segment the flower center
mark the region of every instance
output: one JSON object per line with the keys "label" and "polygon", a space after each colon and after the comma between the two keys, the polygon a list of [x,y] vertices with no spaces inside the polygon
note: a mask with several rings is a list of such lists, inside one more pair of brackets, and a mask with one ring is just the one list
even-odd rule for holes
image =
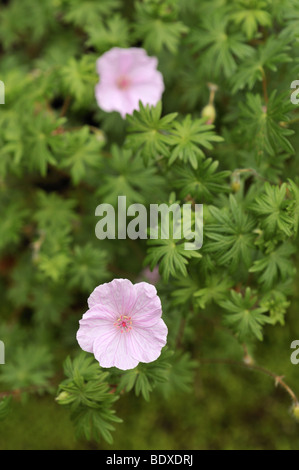
{"label": "flower center", "polygon": [[117,83],[117,87],[122,90],[126,90],[130,85],[130,81],[127,77],[123,76],[122,76],[118,78]]}
{"label": "flower center", "polygon": [[121,333],[125,332],[124,331],[128,333],[132,328],[132,321],[130,316],[122,315],[120,315],[120,316],[114,324],[115,327],[116,325],[116,328],[120,329]]}

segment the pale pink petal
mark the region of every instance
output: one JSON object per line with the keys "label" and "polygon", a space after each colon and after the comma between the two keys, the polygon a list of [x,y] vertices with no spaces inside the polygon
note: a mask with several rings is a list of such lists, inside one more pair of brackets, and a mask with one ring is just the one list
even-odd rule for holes
{"label": "pale pink petal", "polygon": [[135,109],[139,109],[139,101],[141,101],[143,105],[149,105],[153,106],[157,104],[160,99],[163,92],[164,83],[159,80],[154,81],[156,82],[137,83],[131,86],[129,90],[130,101]]}
{"label": "pale pink petal", "polygon": [[162,308],[160,299],[157,295],[156,288],[152,285],[145,282],[141,282],[134,285],[134,288],[136,292],[136,301],[133,308],[130,313],[133,322],[133,326],[144,327],[149,327],[155,325],[161,316],[162,314]]}
{"label": "pale pink petal", "polygon": [[84,314],[82,318],[79,322],[80,326],[76,336],[78,342],[81,348],[85,351],[89,352],[93,352],[93,344],[96,338],[103,337],[103,335],[112,336],[116,334],[116,329],[113,325],[115,320],[115,315],[101,307],[95,306]]}
{"label": "pale pink petal", "polygon": [[124,119],[126,114],[131,114],[134,108],[133,100],[128,92],[123,90],[118,89],[116,85],[110,84],[109,86],[105,86],[105,83],[101,82],[96,85],[96,91],[95,93],[97,102],[100,108],[107,112],[117,111],[121,114]]}
{"label": "pale pink petal", "polygon": [[134,326],[132,330],[127,334],[128,352],[133,358],[137,358],[141,362],[147,363],[155,360],[159,357],[161,353],[161,349],[166,345],[166,341],[168,330],[166,325],[162,319],[159,319],[157,323],[153,326],[149,328],[142,328]]}
{"label": "pale pink petal", "polygon": [[124,279],[115,279],[108,283],[103,284],[97,287],[92,293],[88,299],[88,304],[89,308],[90,308],[96,305],[100,305],[112,312],[115,312],[116,316],[125,315],[129,314],[133,307],[135,303],[136,299],[136,292],[133,285],[130,280]]}
{"label": "pale pink petal", "polygon": [[97,70],[100,76],[100,81],[95,90],[96,97],[99,107],[108,112],[117,111],[124,117],[128,114],[132,114],[134,110],[139,108],[139,100],[145,105],[156,105],[161,98],[164,90],[164,84],[162,75],[157,69],[157,61],[156,57],[149,57],[144,49],[140,48],[131,48],[127,49],[119,48],[114,48],[103,54],[97,61]]}
{"label": "pale pink petal", "polygon": [[129,352],[128,345],[128,337],[132,333],[123,333],[122,334],[120,330],[116,330],[117,334],[110,342],[104,342],[99,338],[95,340],[94,347],[94,354],[100,365],[105,368],[116,367],[122,370],[132,369],[136,367],[139,363],[139,359],[133,358]]}
{"label": "pale pink petal", "polygon": [[134,285],[127,279],[116,279],[108,283],[98,286],[89,297],[88,302],[90,308],[82,317],[77,335],[78,342],[82,349],[93,353],[102,367],[116,367],[123,370],[132,369],[140,362],[150,362],[158,358],[164,345],[165,347],[168,329],[161,317],[162,313],[161,302],[154,286],[145,282],[141,282]]}

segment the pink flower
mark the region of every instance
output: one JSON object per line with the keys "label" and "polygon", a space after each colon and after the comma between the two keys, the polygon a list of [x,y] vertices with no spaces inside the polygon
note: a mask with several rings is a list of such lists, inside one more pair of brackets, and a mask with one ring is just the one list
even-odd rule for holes
{"label": "pink flower", "polygon": [[164,90],[164,86],[162,74],[157,69],[157,58],[148,56],[145,50],[140,48],[134,48],[124,49],[115,47],[102,55],[97,61],[97,70],[100,76],[100,81],[96,86],[95,93],[99,107],[108,112],[114,111],[118,111],[124,119],[126,114],[132,114],[135,109],[139,109],[139,100],[145,105],[156,105],[161,98]]}
{"label": "pink flower", "polygon": [[113,281],[96,287],[88,299],[89,310],[83,315],[77,335],[77,340],[81,348],[85,351],[93,353],[101,366],[106,368],[115,367],[124,370],[135,368],[139,362],[151,362],[157,359],[160,355],[162,347],[166,345],[167,327],[161,317],[162,313],[161,303],[155,287],[145,282],[141,282],[134,285],[127,279],[114,279]]}

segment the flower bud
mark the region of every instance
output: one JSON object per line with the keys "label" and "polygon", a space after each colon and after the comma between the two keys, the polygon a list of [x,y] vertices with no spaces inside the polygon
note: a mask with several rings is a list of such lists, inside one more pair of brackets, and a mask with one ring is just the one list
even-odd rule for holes
{"label": "flower bud", "polygon": [[55,399],[58,403],[65,404],[68,402],[68,399],[70,396],[71,395],[67,392],[66,391],[62,391]]}
{"label": "flower bud", "polygon": [[216,112],[215,108],[213,104],[209,104],[205,106],[202,111],[202,117],[207,118],[207,124],[213,124],[215,120],[216,116]]}
{"label": "flower bud", "polygon": [[238,192],[239,191],[241,187],[240,174],[239,172],[235,172],[232,174],[231,181],[231,188],[234,193]]}
{"label": "flower bud", "polygon": [[293,415],[295,418],[295,419],[299,421],[299,404],[297,404],[293,406],[292,411]]}

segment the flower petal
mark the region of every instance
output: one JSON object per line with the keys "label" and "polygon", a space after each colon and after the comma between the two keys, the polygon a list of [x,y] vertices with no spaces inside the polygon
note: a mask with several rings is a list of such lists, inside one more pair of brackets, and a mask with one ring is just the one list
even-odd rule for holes
{"label": "flower petal", "polygon": [[124,279],[114,279],[113,281],[97,286],[88,299],[88,305],[90,308],[96,305],[100,305],[105,308],[105,309],[115,313],[116,316],[125,315],[129,313],[132,309],[135,303],[136,299],[136,292],[133,285],[130,280]]}
{"label": "flower petal", "polygon": [[159,319],[157,323],[151,328],[146,328],[134,327],[131,332],[127,334],[128,352],[132,357],[137,359],[141,362],[147,363],[155,360],[161,355],[161,350],[166,344],[168,330],[166,325],[162,319]]}
{"label": "flower petal", "polygon": [[93,346],[94,342],[97,338],[102,337],[108,335],[112,335],[116,333],[113,323],[115,320],[115,315],[109,311],[104,309],[100,306],[96,306],[87,311],[79,322],[80,326],[76,336],[78,342],[81,348],[85,351],[89,352],[93,352]]}
{"label": "flower petal", "polygon": [[116,335],[109,341],[104,341],[100,338],[96,339],[94,346],[94,353],[95,357],[99,362],[102,367],[108,368],[112,367],[116,367],[122,370],[126,370],[135,368],[139,362],[138,358],[134,358],[130,355],[128,347],[128,336],[130,336],[130,333],[123,333],[122,334],[120,330],[116,330]]}
{"label": "flower petal", "polygon": [[100,108],[107,112],[117,111],[121,114],[124,119],[126,114],[131,114],[134,108],[134,105],[131,97],[127,90],[121,90],[116,86],[110,83],[108,87],[105,83],[101,82],[96,85],[95,91],[97,102]]}
{"label": "flower petal", "polygon": [[133,323],[133,327],[137,326],[140,327],[150,327],[156,324],[162,314],[162,308],[160,299],[157,294],[156,288],[152,285],[145,282],[141,282],[134,285],[134,288],[136,292],[136,301],[133,308],[130,313]]}

